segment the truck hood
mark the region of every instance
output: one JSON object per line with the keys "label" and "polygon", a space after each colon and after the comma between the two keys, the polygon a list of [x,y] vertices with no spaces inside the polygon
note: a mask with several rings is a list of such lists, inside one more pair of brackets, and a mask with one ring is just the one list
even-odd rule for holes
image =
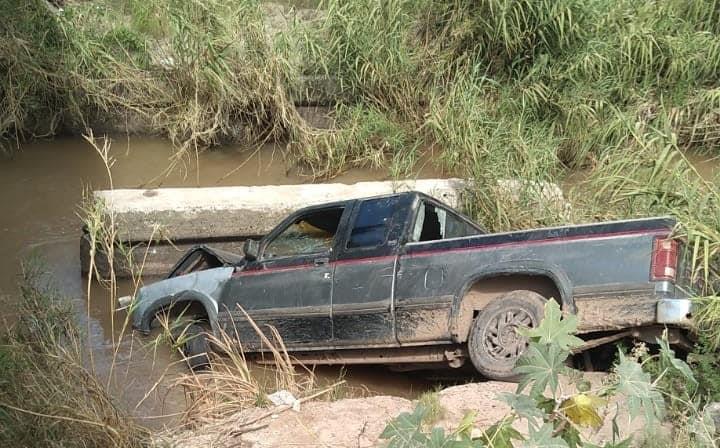
{"label": "truck hood", "polygon": [[173,267],[168,274],[167,278],[179,277],[193,272],[221,267],[232,266],[244,266],[246,263],[245,256],[203,245],[199,245],[188,250]]}

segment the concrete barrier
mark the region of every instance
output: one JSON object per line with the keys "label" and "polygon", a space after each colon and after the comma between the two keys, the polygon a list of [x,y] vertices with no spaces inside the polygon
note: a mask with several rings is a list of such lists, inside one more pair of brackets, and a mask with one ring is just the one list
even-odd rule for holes
{"label": "concrete barrier", "polygon": [[[107,223],[112,212],[116,226],[118,242],[129,252],[130,264],[138,267],[144,259],[143,275],[161,275],[167,272],[187,249],[197,244],[209,244],[219,248],[240,253],[245,238],[265,235],[290,213],[303,207],[337,201],[414,190],[421,191],[453,207],[458,207],[466,182],[459,179],[425,179],[421,180],[366,182],[351,184],[316,184],[242,187],[135,189],[102,190],[94,192],[95,199],[103,202]],[[90,242],[85,234],[80,243],[81,266],[85,274],[89,268]],[[100,275],[105,276],[110,272],[107,259],[101,254],[95,258]],[[115,271],[120,278],[129,276],[130,270],[127,262],[115,260]]]}
{"label": "concrete barrier", "polygon": [[414,190],[424,192],[453,207],[457,206],[465,182],[458,179],[423,179],[425,180],[394,182],[363,182],[352,184],[314,184],[267,186],[199,188],[167,188],[146,190],[124,189],[95,191],[95,198],[103,202],[108,213],[114,213],[118,237],[121,242],[144,242],[165,239],[176,241],[221,239],[229,237],[265,235],[290,213],[303,207],[337,201]]}

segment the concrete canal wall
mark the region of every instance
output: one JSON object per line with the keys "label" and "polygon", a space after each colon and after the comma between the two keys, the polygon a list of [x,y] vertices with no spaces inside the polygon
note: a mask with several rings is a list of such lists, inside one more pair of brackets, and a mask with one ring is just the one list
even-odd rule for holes
{"label": "concrete canal wall", "polygon": [[[143,275],[164,275],[186,250],[197,244],[206,244],[226,250],[240,253],[245,238],[265,235],[290,213],[303,207],[336,201],[413,190],[421,191],[453,207],[459,206],[466,182],[460,179],[424,179],[422,180],[363,182],[351,184],[340,183],[238,187],[135,189],[102,190],[94,192],[94,197],[104,204],[106,222],[110,222],[111,213],[116,224],[118,245],[127,251],[133,267],[143,265]],[[84,273],[88,272],[90,261],[90,244],[86,235],[82,236],[80,250],[81,264]],[[116,255],[115,265],[117,276],[126,277],[130,275],[129,264]],[[107,259],[101,254],[95,259],[100,275],[106,276],[109,271]]]}

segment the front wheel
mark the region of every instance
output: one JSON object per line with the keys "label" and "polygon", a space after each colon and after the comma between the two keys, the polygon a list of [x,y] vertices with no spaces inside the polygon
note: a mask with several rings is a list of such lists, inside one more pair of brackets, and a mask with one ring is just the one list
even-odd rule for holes
{"label": "front wheel", "polygon": [[183,354],[187,363],[191,370],[198,371],[207,369],[210,365],[209,355],[210,347],[206,330],[204,327],[198,324],[190,324],[185,330],[183,335],[182,348]]}
{"label": "front wheel", "polygon": [[545,298],[537,293],[526,290],[516,290],[503,295],[490,302],[473,321],[468,341],[468,351],[474,367],[483,375],[491,379],[506,381],[514,381],[518,379],[513,370],[518,359],[527,346],[527,339],[516,331],[521,328],[532,328],[537,326],[543,317]]}

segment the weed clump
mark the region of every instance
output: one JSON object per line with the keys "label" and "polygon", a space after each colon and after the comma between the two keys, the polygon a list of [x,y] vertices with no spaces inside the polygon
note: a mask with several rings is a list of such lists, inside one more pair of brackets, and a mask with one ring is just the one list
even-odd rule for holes
{"label": "weed clump", "polygon": [[298,117],[289,99],[285,81],[291,78],[292,67],[283,51],[277,51],[266,33],[260,3],[250,0],[231,2],[215,0],[209,2],[162,0],[146,2],[132,1],[122,5],[107,1],[74,2],[56,11],[43,0],[21,2],[5,1],[0,4],[8,19],[0,37],[0,86],[5,104],[0,115],[0,138],[17,140],[71,130],[83,132],[92,127],[118,132],[124,128],[132,132],[157,133],[168,136],[181,151],[195,150],[229,141],[255,142],[285,137]]}
{"label": "weed clump", "polygon": [[58,296],[36,268],[25,266],[19,309],[19,320],[2,339],[0,347],[0,443],[4,446],[29,446],[104,447],[108,446],[129,447],[145,446],[148,433],[119,408],[106,389],[86,367],[81,340],[70,303]]}

